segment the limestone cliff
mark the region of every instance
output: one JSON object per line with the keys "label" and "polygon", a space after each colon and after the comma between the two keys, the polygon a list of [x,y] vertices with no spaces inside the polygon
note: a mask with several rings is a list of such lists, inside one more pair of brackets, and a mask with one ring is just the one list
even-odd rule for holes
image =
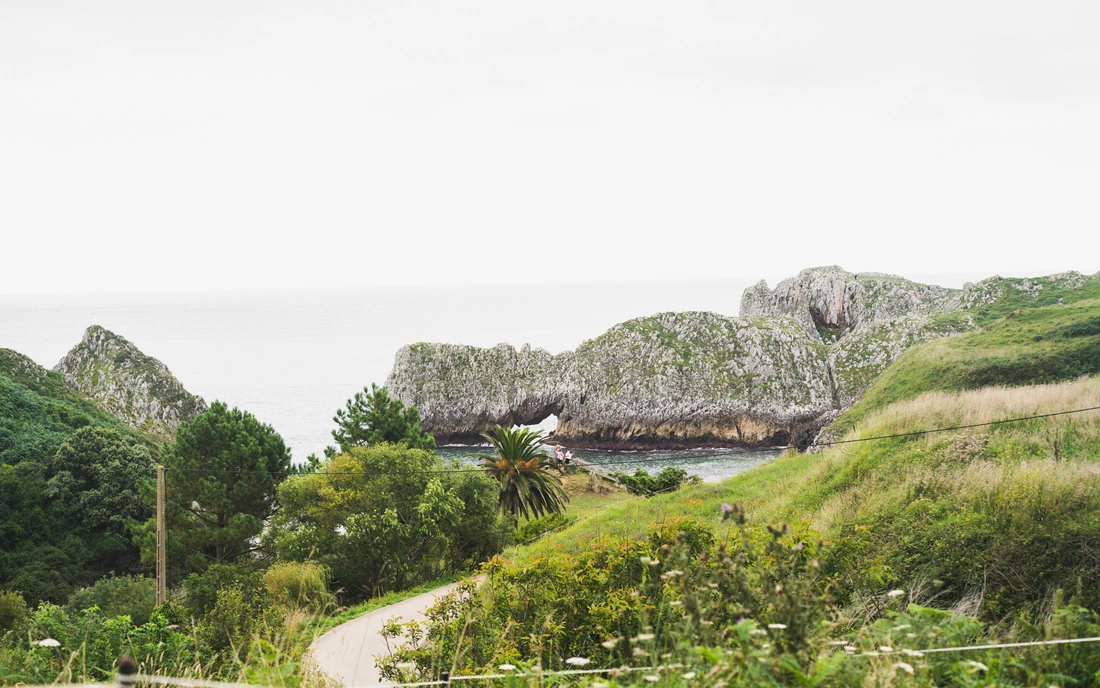
{"label": "limestone cliff", "polygon": [[143,353],[126,339],[98,326],[91,326],[86,330],[82,339],[55,367],[68,383],[133,428],[155,435],[171,436],[180,422],[191,419],[206,410],[205,400],[188,392],[163,363]]}
{"label": "limestone cliff", "polygon": [[771,291],[763,280],[743,293],[740,311],[741,317],[776,317],[788,315],[800,323],[809,334],[819,336],[826,341],[835,341],[865,323],[882,322],[917,313],[929,314],[956,309],[958,305],[958,291],[914,282],[895,276],[878,273],[852,274],[837,266],[828,266],[804,270],[795,277],[783,280]]}
{"label": "limestone cliff", "polygon": [[496,424],[531,424],[555,413],[560,421],[554,436],[573,445],[627,447],[783,444],[812,432],[833,406],[826,346],[813,340],[791,319],[747,320],[700,312],[668,313],[627,321],[573,350],[554,356],[543,350],[499,345],[490,349],[440,344],[417,344],[401,348],[387,385],[398,398],[421,409],[424,426],[442,443],[478,440],[478,433]]}
{"label": "limestone cliff", "polygon": [[854,274],[834,266],[806,270],[770,289],[764,281],[744,291],[739,318],[699,312],[667,313],[625,322],[575,349],[553,356],[543,350],[499,345],[490,349],[448,344],[415,344],[400,349],[387,384],[398,399],[420,408],[425,426],[441,443],[479,441],[479,433],[495,425],[534,424],[555,413],[559,419],[555,438],[574,445],[620,447],[805,444],[819,428],[857,400],[870,383],[906,349],[921,342],[969,330],[1020,307],[1100,296],[1100,277],[1066,273],[1038,279],[990,279],[955,290],[876,273]]}

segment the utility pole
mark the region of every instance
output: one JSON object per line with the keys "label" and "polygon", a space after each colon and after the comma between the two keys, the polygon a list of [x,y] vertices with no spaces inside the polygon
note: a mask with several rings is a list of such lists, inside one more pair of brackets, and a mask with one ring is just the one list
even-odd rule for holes
{"label": "utility pole", "polygon": [[157,465],[157,472],[156,535],[156,602],[158,606],[167,602],[167,564],[166,541],[165,494],[166,489],[164,465]]}

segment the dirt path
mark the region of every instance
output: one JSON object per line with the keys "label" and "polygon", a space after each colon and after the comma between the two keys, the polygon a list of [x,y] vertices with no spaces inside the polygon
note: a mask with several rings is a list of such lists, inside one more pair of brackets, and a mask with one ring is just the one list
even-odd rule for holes
{"label": "dirt path", "polygon": [[310,655],[322,671],[334,680],[342,682],[344,686],[361,686],[382,682],[374,661],[374,656],[385,656],[388,652],[386,642],[378,633],[389,618],[400,617],[402,624],[414,620],[423,620],[425,611],[434,604],[437,598],[453,590],[459,583],[454,583],[378,609],[336,627],[316,639],[310,646]]}

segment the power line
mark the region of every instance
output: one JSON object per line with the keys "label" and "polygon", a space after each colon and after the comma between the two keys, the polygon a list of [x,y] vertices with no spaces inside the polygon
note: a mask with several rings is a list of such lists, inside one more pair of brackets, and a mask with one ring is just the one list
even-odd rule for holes
{"label": "power line", "polygon": [[1087,412],[1100,410],[1100,406],[1014,418],[957,426],[878,436],[814,443],[808,446],[829,446],[843,444],[917,436],[929,434],[1005,424]]}
{"label": "power line", "polygon": [[[977,423],[886,435],[813,443],[808,447],[846,444],[921,436],[930,434],[1006,424],[1096,411],[1100,411],[1100,406]],[[266,471],[254,469],[194,469],[166,467],[165,471],[172,471],[189,473],[236,474],[264,473],[272,475],[346,475],[369,476],[467,473],[482,472],[482,467],[451,469],[433,469],[409,471]],[[585,460],[585,465],[595,467],[632,465],[648,463],[670,463],[689,460],[666,457],[653,457],[597,462]],[[462,458],[477,456],[471,453]]]}

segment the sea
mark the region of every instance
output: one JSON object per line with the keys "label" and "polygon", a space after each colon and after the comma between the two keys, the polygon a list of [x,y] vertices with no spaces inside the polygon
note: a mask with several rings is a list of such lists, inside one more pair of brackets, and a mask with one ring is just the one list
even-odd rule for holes
{"label": "sea", "polygon": [[[384,384],[399,347],[414,342],[441,342],[488,346],[503,342],[518,346],[526,343],[556,353],[573,348],[624,320],[669,311],[708,311],[737,316],[742,292],[754,279],[588,283],[563,279],[543,284],[325,290],[153,292],[90,294],[0,295],[0,346],[22,353],[51,369],[93,323],[130,339],[140,350],[164,362],[190,392],[246,410],[281,433],[298,462],[332,444],[333,415],[354,393],[373,383]],[[680,466],[708,481],[717,481],[775,457],[779,450],[700,449],[641,452],[576,451],[578,456],[629,473],[640,467],[655,473],[667,465]],[[478,448],[450,447],[440,451],[457,459]],[[541,426],[552,430],[553,417]]]}

